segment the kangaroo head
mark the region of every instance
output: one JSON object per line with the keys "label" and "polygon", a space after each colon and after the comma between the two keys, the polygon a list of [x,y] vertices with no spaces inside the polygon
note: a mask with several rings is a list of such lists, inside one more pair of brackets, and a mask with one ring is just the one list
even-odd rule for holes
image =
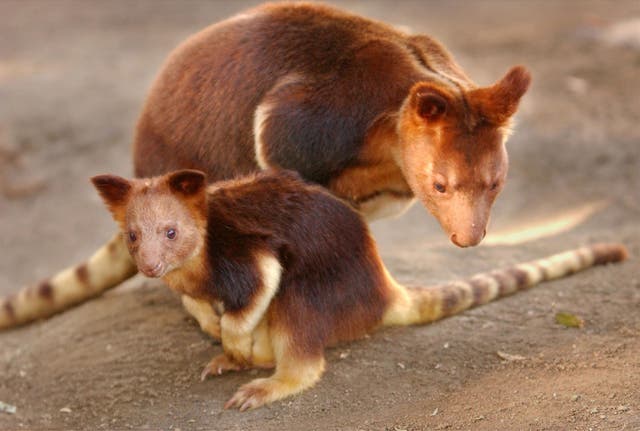
{"label": "kangaroo head", "polygon": [[398,130],[400,141],[400,162],[408,183],[414,193],[437,219],[453,243],[461,247],[477,245],[485,236],[492,205],[503,187],[508,169],[508,161],[505,143],[509,133],[511,119],[517,108],[520,99],[526,91],[530,82],[530,75],[525,68],[518,66],[513,68],[500,80],[492,86],[454,93],[449,87],[429,82],[421,82],[414,85],[400,112]]}
{"label": "kangaroo head", "polygon": [[130,252],[141,272],[150,277],[161,277],[182,265],[200,252],[204,243],[206,224],[206,178],[202,172],[190,170],[181,170],[159,177],[148,179],[127,179],[112,175],[95,176],[91,180],[121,229]]}

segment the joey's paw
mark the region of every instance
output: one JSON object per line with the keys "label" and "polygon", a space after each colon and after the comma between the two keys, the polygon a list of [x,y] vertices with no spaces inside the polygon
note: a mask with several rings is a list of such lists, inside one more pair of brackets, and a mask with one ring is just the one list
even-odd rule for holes
{"label": "joey's paw", "polygon": [[225,354],[221,354],[214,357],[207,365],[203,370],[200,377],[202,382],[210,375],[217,376],[229,371],[240,371],[245,368],[228,357]]}
{"label": "joey's paw", "polygon": [[244,411],[262,406],[271,401],[271,389],[268,383],[269,379],[256,379],[242,386],[224,406],[224,409],[237,408],[241,411]]}

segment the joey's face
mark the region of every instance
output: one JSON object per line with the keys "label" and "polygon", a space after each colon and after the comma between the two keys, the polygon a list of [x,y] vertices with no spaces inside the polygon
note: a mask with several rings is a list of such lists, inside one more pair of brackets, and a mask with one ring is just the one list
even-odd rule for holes
{"label": "joey's face", "polygon": [[420,83],[415,85],[400,112],[398,127],[401,167],[407,181],[413,192],[436,218],[452,242],[459,247],[476,246],[485,236],[493,203],[504,186],[508,168],[508,159],[505,145],[512,116],[515,112],[519,100],[528,87],[530,78],[528,72],[520,67],[514,67],[506,76],[491,87],[475,89],[462,93],[451,94],[445,87],[429,83]]}
{"label": "joey's face", "polygon": [[123,234],[131,255],[134,259],[139,270],[148,277],[161,277],[176,268],[180,267],[199,252],[203,245],[204,232],[190,213],[188,209],[181,201],[170,195],[159,195],[150,191],[150,193],[133,198],[128,205]]}
{"label": "joey's face", "polygon": [[104,175],[93,177],[92,181],[121,229],[128,248],[140,271],[150,277],[161,277],[186,264],[203,250],[206,231],[206,179],[202,172],[190,170],[184,170],[171,173],[161,177],[129,180],[114,175]]}

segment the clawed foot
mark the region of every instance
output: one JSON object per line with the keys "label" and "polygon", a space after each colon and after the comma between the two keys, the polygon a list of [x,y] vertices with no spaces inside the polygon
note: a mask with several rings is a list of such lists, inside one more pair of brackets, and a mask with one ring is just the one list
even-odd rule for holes
{"label": "clawed foot", "polygon": [[247,384],[243,385],[224,406],[224,409],[237,408],[241,411],[245,411],[249,409],[253,409],[261,406],[271,401],[273,389],[269,386],[270,379],[263,378],[261,379],[256,379]]}
{"label": "clawed foot", "polygon": [[201,381],[203,381],[210,375],[221,375],[226,372],[231,371],[240,371],[246,368],[238,364],[229,358],[224,354],[220,354],[212,359],[207,365],[204,369],[201,374]]}

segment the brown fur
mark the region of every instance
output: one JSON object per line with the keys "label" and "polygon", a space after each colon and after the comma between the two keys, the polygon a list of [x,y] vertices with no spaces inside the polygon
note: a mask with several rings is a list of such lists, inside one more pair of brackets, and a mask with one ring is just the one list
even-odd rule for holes
{"label": "brown fur", "polygon": [[[431,322],[546,280],[564,276],[587,267],[625,259],[626,251],[622,245],[596,245],[440,286],[410,289],[400,285],[390,276],[381,261],[366,224],[357,212],[319,187],[303,182],[296,174],[284,172],[265,172],[236,180],[214,184],[205,190],[205,174],[187,169],[151,179],[128,180],[108,175],[94,177],[93,182],[126,235],[137,233],[136,239],[129,241],[129,250],[140,269],[149,275],[163,278],[173,289],[190,298],[186,303],[208,333],[221,338],[224,353],[213,358],[203,372],[203,376],[253,367],[275,368],[274,375],[265,379],[257,379],[240,388],[224,407],[253,408],[304,390],[318,381],[324,369],[324,350],[327,346],[361,337],[382,325],[404,325]],[[223,309],[217,325],[214,310],[219,303]],[[169,238],[167,229],[176,230],[177,236]],[[113,200],[113,189],[124,192]]]}
{"label": "brown fur", "polygon": [[[317,4],[267,4],[211,26],[188,39],[171,54],[153,86],[139,120],[134,143],[135,174],[144,177],[160,175],[174,169],[193,168],[204,171],[211,182],[249,174],[267,166],[296,170],[303,178],[325,186],[371,218],[388,214],[379,207],[397,206],[399,199],[408,203],[415,194],[435,216],[456,245],[475,245],[482,239],[496,193],[487,193],[485,183],[499,176],[502,183],[507,170],[504,143],[511,117],[530,82],[529,73],[521,66],[512,68],[503,79],[488,87],[476,87],[442,45],[425,35],[408,35],[384,24]],[[430,164],[447,166],[446,174],[464,178],[466,189],[452,206],[442,202],[441,196],[431,193],[434,179],[423,174]],[[379,205],[361,205],[375,198]],[[461,207],[464,215],[455,217]]]}
{"label": "brown fur", "polygon": [[[491,207],[502,186],[507,170],[505,142],[512,116],[529,84],[530,76],[522,66],[511,69],[504,78],[488,88],[475,85],[441,44],[426,35],[409,35],[381,23],[318,4],[276,3],[264,5],[209,27],[185,40],[169,57],[149,93],[136,128],[133,151],[136,176],[153,177],[178,169],[192,168],[204,171],[210,181],[228,180],[269,166],[296,170],[304,179],[323,185],[371,219],[397,214],[408,208],[416,196],[438,220],[454,245],[471,246],[482,240],[488,224]],[[73,278],[70,285],[60,284],[55,289],[74,291],[73,301],[57,304],[55,310],[36,306],[45,314],[20,313],[24,318],[3,320],[16,323],[43,317],[119,284],[132,274],[133,264],[122,251],[124,244],[109,243],[114,251],[105,256],[100,249],[88,274],[94,285],[80,297]],[[448,187],[445,194],[434,191],[437,181]],[[489,191],[487,184],[498,179],[498,189]],[[102,270],[113,266],[122,270],[108,274]],[[102,273],[97,279],[91,271]]]}

